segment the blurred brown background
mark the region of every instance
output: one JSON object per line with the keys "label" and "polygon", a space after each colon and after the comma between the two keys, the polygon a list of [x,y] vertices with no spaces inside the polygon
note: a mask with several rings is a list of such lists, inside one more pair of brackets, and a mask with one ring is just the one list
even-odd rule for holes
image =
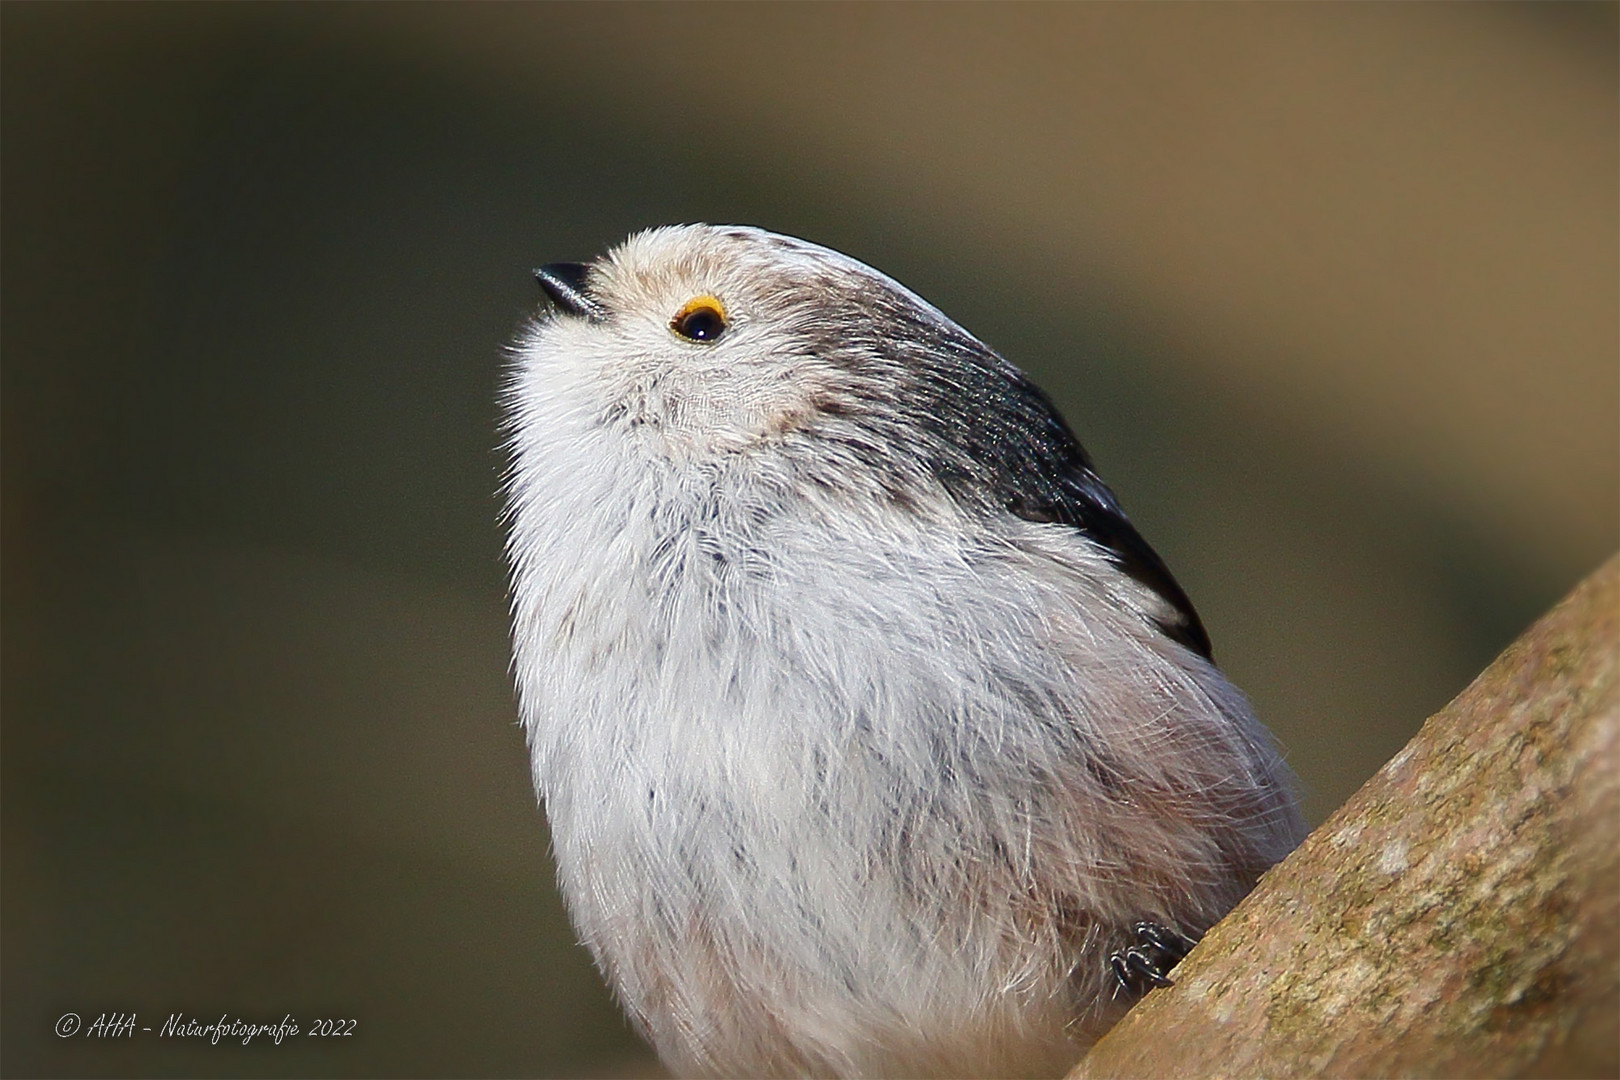
{"label": "blurred brown background", "polygon": [[[650,1067],[561,918],[508,684],[493,404],[502,344],[535,301],[529,266],[592,255],[634,228],[674,220],[744,221],[806,236],[869,261],[927,296],[1045,384],[1203,612],[1222,660],[1290,750],[1316,821],[1345,798],[1529,621],[1620,543],[1616,6],[110,6],[6,3],[0,10],[3,334],[3,1062],[6,1075],[486,1075],[634,1073]],[[358,1019],[354,1037],[274,1045],[54,1038],[56,1017],[119,1010],[157,1027],[169,1015]]]}

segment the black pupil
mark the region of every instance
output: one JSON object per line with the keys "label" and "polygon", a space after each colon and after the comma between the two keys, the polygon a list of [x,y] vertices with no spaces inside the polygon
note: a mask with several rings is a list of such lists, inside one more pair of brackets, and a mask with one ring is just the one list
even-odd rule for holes
{"label": "black pupil", "polygon": [[711,307],[701,307],[681,317],[676,327],[677,331],[687,338],[698,341],[711,341],[719,336],[725,325],[719,313]]}

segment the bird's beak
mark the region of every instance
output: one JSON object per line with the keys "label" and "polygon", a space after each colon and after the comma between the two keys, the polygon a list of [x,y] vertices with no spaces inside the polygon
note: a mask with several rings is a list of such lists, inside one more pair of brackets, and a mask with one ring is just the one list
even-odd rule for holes
{"label": "bird's beak", "polygon": [[559,262],[544,265],[533,272],[537,282],[544,293],[559,310],[568,314],[600,320],[605,314],[604,308],[586,291],[587,266],[579,263]]}

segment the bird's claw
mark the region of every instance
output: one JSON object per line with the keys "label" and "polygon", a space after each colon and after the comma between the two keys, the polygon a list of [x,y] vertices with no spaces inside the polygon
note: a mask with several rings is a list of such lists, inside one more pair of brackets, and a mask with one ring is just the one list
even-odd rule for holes
{"label": "bird's claw", "polygon": [[1167,974],[1195,945],[1196,941],[1164,925],[1149,921],[1134,923],[1135,943],[1110,955],[1109,960],[1113,973],[1121,988],[1135,995],[1140,995],[1155,987],[1167,987],[1174,984]]}

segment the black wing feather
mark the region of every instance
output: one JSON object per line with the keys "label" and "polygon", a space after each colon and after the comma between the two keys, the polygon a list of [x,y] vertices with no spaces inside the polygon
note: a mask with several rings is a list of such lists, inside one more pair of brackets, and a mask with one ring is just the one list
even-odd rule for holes
{"label": "black wing feather", "polygon": [[1194,607],[1161,558],[1133,526],[1054,404],[1025,374],[969,335],[932,324],[933,336],[917,326],[919,338],[934,337],[927,348],[910,355],[908,367],[918,376],[924,426],[928,427],[934,451],[929,468],[958,502],[997,506],[1032,522],[1056,522],[1074,529],[1105,550],[1125,573],[1163,599],[1176,616],[1155,622],[1167,636],[1207,659],[1213,659],[1209,637]]}

